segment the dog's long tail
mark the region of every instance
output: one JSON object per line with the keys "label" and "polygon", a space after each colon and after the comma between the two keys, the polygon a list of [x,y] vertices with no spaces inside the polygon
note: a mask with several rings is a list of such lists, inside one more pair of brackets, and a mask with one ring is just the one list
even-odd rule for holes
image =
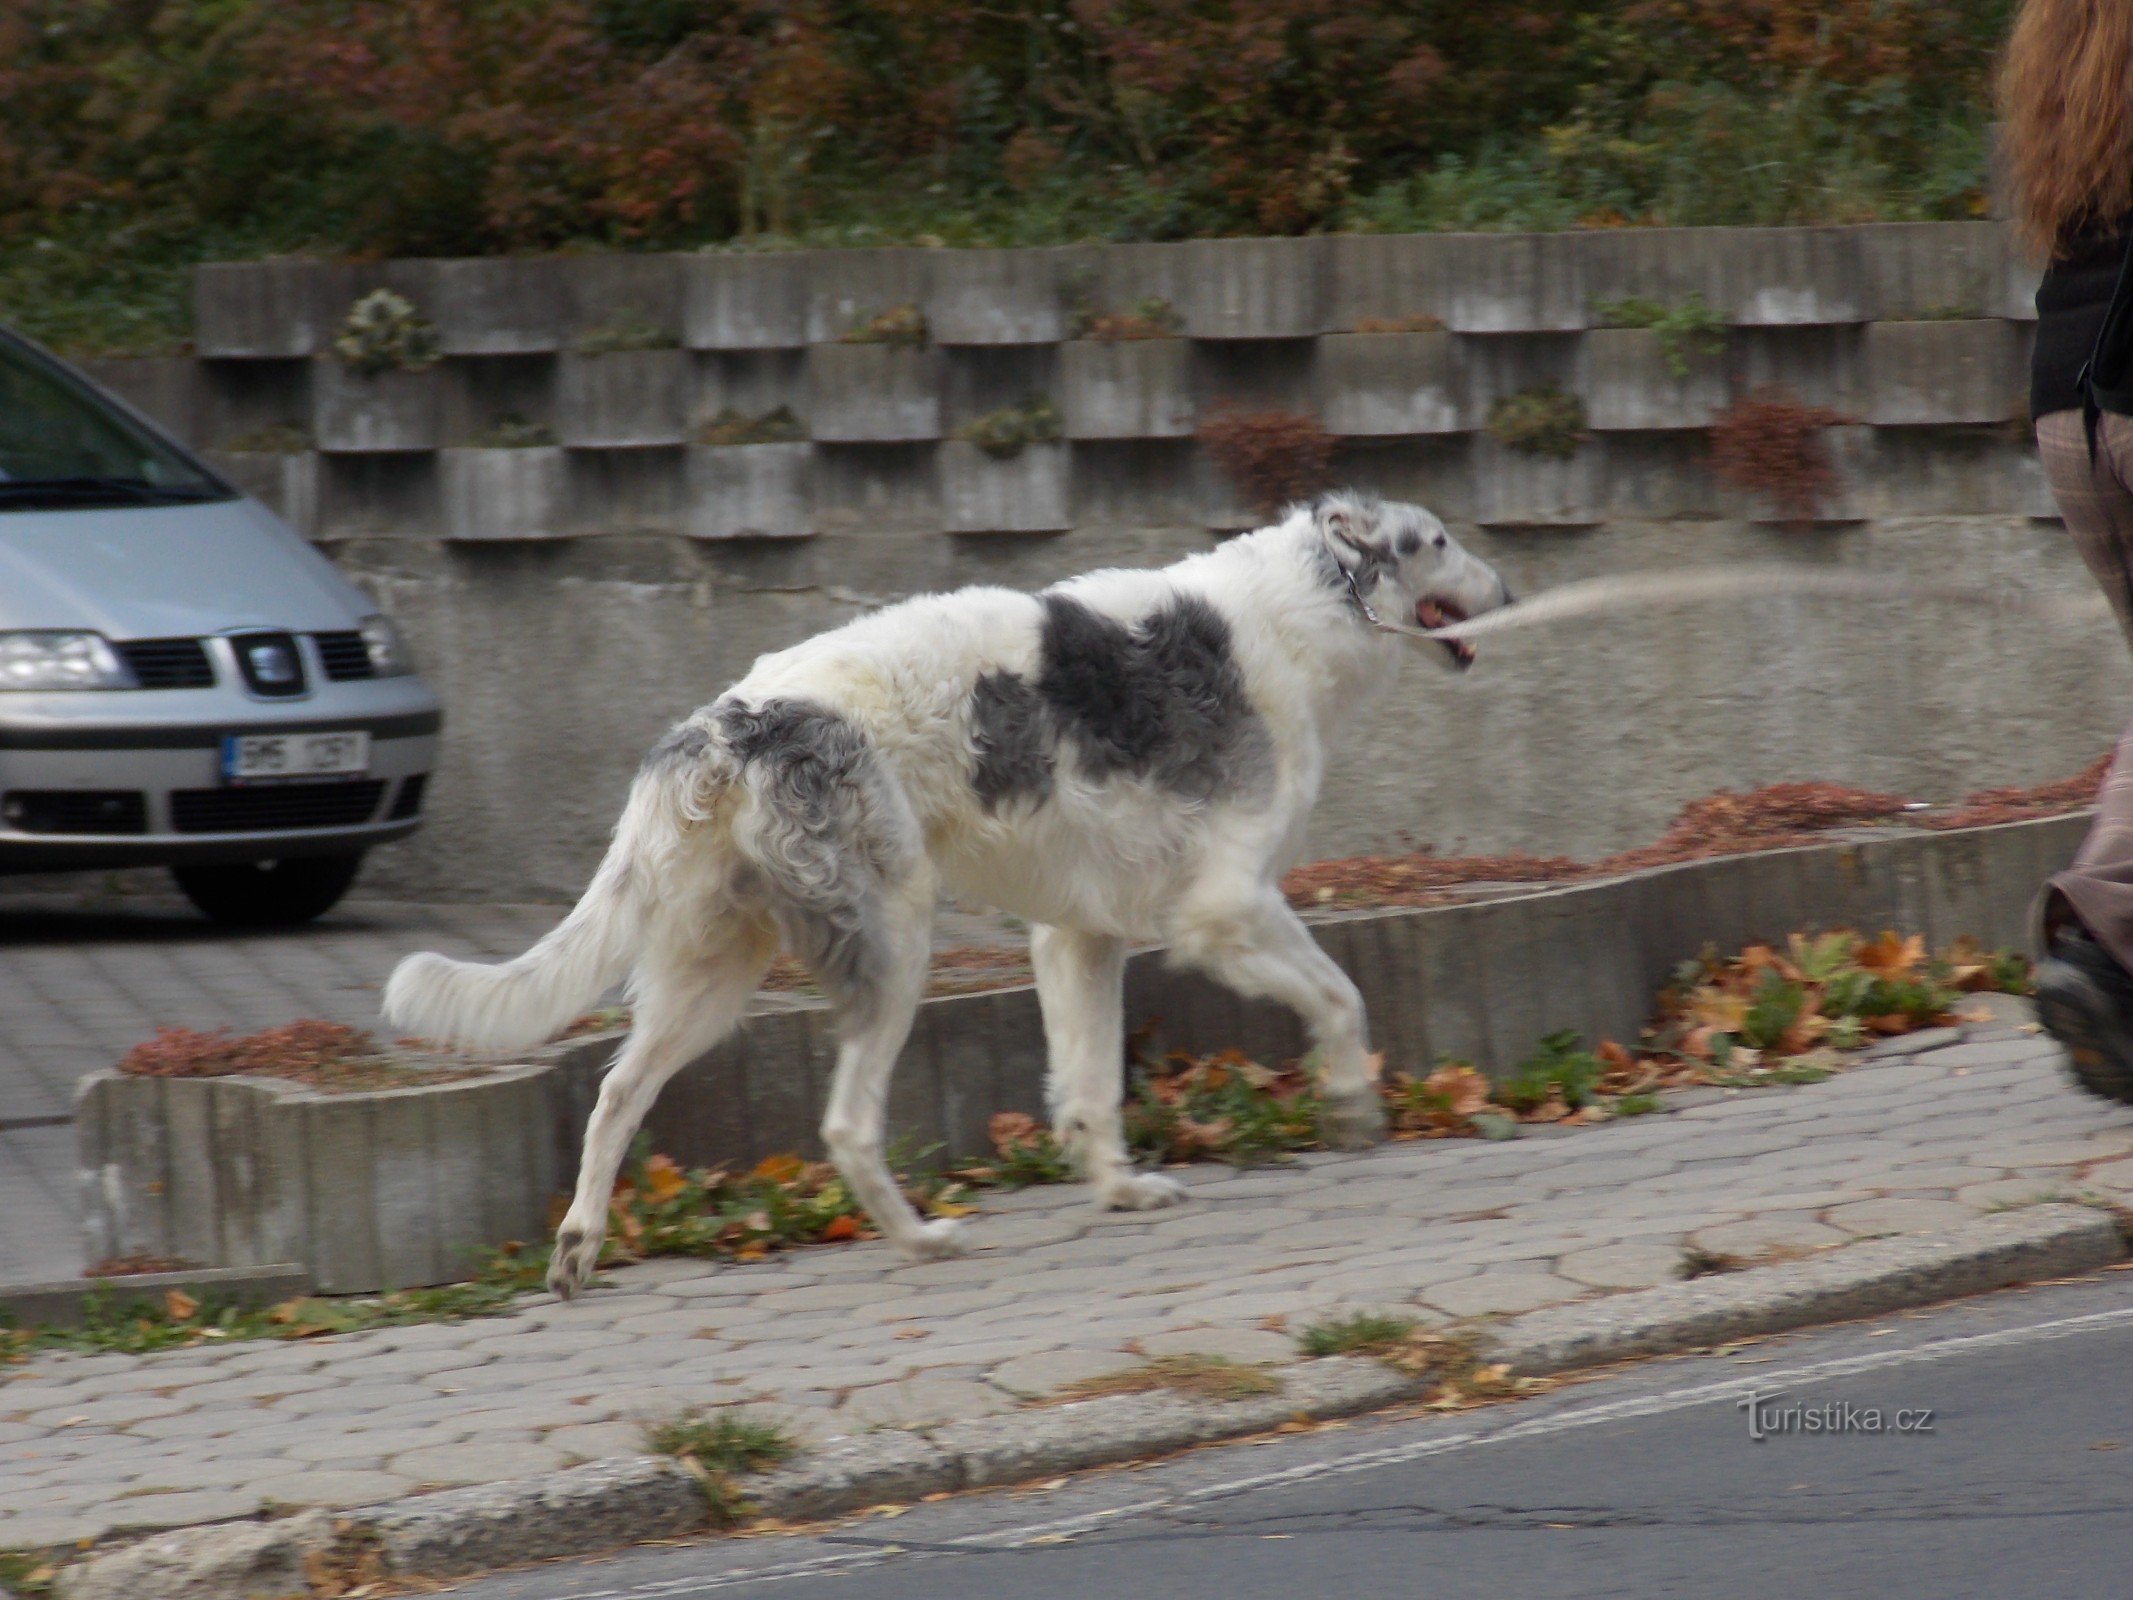
{"label": "dog's long tail", "polygon": [[382,1009],[388,1024],[421,1037],[486,1050],[524,1049],[546,1041],[631,971],[654,891],[689,828],[706,820],[723,774],[707,740],[697,737],[677,759],[660,760],[670,740],[638,774],[608,849],[583,897],[559,925],[518,958],[496,965],[455,960],[431,951],[412,955],[397,964],[384,990]]}
{"label": "dog's long tail", "polygon": [[1568,583],[1500,609],[1429,631],[1432,637],[1468,640],[1587,616],[1637,609],[1788,594],[1852,600],[1904,600],[1950,603],[1998,613],[2016,612],[2049,622],[2072,622],[2107,616],[2107,607],[2099,595],[2064,596],[2021,592],[1923,576],[1775,564],[1739,564],[1680,571],[1621,574]]}

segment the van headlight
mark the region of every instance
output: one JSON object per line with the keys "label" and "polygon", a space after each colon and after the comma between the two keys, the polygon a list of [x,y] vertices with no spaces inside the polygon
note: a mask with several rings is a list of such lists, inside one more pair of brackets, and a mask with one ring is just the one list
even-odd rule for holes
{"label": "van headlight", "polygon": [[394,623],[386,616],[381,614],[368,617],[361,623],[359,632],[367,651],[374,676],[380,677],[409,674],[415,670],[411,652],[404,638]]}
{"label": "van headlight", "polygon": [[137,686],[129,669],[103,637],[93,632],[47,631],[0,632],[0,691],[34,692],[60,690],[128,689]]}

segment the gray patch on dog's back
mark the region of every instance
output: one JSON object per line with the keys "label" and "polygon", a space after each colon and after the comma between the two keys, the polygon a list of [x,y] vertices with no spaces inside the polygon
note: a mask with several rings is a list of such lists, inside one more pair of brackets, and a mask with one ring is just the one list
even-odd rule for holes
{"label": "gray patch on dog's back", "polygon": [[885,882],[907,870],[916,841],[900,836],[879,763],[863,729],[830,711],[801,701],[774,699],[755,707],[724,701],[714,711],[721,736],[740,763],[757,768],[756,784],[769,815],[753,863],[773,888],[768,907],[785,941],[832,997],[865,1015],[871,1003],[884,953],[877,909]]}
{"label": "gray patch on dog's back", "polygon": [[1264,790],[1273,775],[1272,743],[1260,716],[1251,704],[1231,649],[1229,624],[1211,605],[1196,596],[1178,595],[1131,628],[1067,596],[1044,594],[1037,693],[1062,732],[1073,736],[1082,767],[1095,779],[1121,775],[1150,778],[1162,788],[1192,800],[1248,796]]}
{"label": "gray patch on dog's back", "polygon": [[1041,697],[1026,679],[1000,670],[980,676],[973,688],[970,709],[971,738],[976,760],[971,785],[988,813],[1010,800],[1025,799],[1041,805],[1052,793],[1054,774],[1052,748],[1055,742]]}
{"label": "gray patch on dog's back", "polygon": [[661,738],[646,755],[641,765],[645,769],[694,765],[702,761],[711,743],[711,734],[701,724],[691,721],[677,725]]}

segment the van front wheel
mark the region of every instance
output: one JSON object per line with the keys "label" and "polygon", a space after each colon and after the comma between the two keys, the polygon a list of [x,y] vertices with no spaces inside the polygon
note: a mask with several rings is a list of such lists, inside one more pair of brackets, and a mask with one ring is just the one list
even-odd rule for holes
{"label": "van front wheel", "polygon": [[267,862],[172,867],[172,874],[187,899],[210,920],[230,926],[258,928],[291,927],[314,920],[337,904],[352,885],[362,862],[362,852],[341,855],[305,856]]}

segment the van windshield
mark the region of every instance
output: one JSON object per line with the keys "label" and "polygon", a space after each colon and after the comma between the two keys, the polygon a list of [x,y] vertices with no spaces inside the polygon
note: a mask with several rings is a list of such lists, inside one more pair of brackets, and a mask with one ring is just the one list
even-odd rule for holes
{"label": "van windshield", "polygon": [[230,498],[231,492],[97,394],[91,386],[16,341],[0,335],[0,512],[168,504]]}

